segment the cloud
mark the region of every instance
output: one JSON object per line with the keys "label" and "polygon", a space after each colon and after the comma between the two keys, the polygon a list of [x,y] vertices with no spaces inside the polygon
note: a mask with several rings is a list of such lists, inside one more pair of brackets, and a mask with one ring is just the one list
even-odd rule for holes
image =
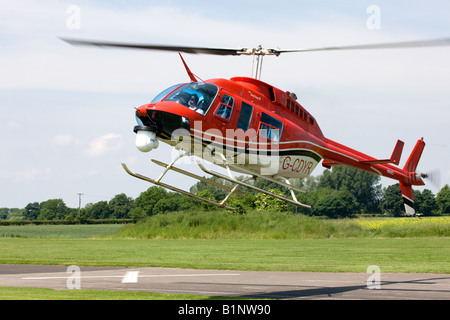
{"label": "cloud", "polygon": [[38,180],[46,179],[51,172],[51,169],[47,168],[48,169],[29,168],[22,170],[4,170],[0,171],[0,178],[9,180],[15,183],[32,182]]}
{"label": "cloud", "polygon": [[123,145],[123,140],[120,134],[113,133],[109,133],[97,138],[92,140],[87,151],[86,152],[88,156],[92,157],[96,157],[101,156],[108,152],[113,151],[120,149]]}
{"label": "cloud", "polygon": [[13,175],[15,175],[15,180],[18,181],[31,181],[36,179],[38,175],[42,174],[41,170],[35,168],[31,168],[23,171],[17,172]]}
{"label": "cloud", "polygon": [[[80,13],[80,29],[69,30],[67,23],[71,16],[67,11],[71,3],[63,1],[55,5],[40,1],[28,1],[26,6],[18,7],[11,1],[5,1],[10,6],[0,4],[0,29],[3,25],[7,40],[3,43],[0,55],[0,68],[8,77],[0,78],[0,88],[44,88],[110,92],[146,92],[163,79],[186,79],[181,63],[175,53],[169,53],[117,50],[105,50],[98,48],[74,47],[59,40],[58,36],[104,40],[203,46],[244,47],[262,45],[266,47],[280,46],[285,49],[383,42],[418,39],[416,35],[386,27],[372,33],[366,26],[367,13],[364,6],[358,6],[358,14],[346,12],[337,13],[319,6],[319,13],[309,16],[304,13],[295,18],[291,16],[298,4],[285,13],[284,24],[267,16],[258,20],[232,20],[228,17],[212,15],[217,4],[204,8],[146,5],[136,10],[121,10],[115,5],[82,2],[78,5]],[[279,58],[271,57],[266,60],[263,73],[263,80],[280,81],[282,85],[289,83],[309,84],[334,88],[338,82],[341,86],[369,85],[389,87],[405,84],[409,89],[415,78],[425,78],[431,68],[441,71],[446,52],[427,60],[426,65],[417,64],[418,57],[408,52],[409,60],[402,50],[396,55],[377,52],[368,53],[321,53],[283,56]],[[214,57],[190,55],[186,58],[192,69],[203,78],[249,75],[251,68],[251,57]],[[439,83],[446,83],[448,76],[442,72]],[[382,6],[383,17],[390,12],[386,6]],[[317,7],[310,5],[303,10],[314,11]],[[252,17],[256,17],[257,13],[252,11]],[[441,62],[431,64],[429,60]],[[387,77],[386,70],[392,71]]]}
{"label": "cloud", "polygon": [[74,142],[74,137],[70,135],[58,135],[54,137],[53,142],[55,145],[60,146],[68,146]]}

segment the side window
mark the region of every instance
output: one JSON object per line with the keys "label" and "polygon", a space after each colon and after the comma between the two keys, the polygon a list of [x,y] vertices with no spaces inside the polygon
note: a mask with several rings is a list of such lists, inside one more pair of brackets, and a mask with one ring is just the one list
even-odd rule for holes
{"label": "side window", "polygon": [[244,130],[245,131],[247,131],[249,127],[252,114],[253,108],[252,106],[244,102],[242,102],[241,110],[240,113],[237,125],[237,127]]}
{"label": "side window", "polygon": [[216,115],[224,119],[229,120],[231,116],[232,111],[234,104],[234,98],[225,94],[224,94],[223,98],[222,98],[218,108],[217,109],[215,113],[215,115]]}
{"label": "side window", "polygon": [[259,134],[273,141],[278,142],[280,141],[280,139],[283,127],[283,123],[282,122],[263,112],[261,116],[261,122],[259,130]]}

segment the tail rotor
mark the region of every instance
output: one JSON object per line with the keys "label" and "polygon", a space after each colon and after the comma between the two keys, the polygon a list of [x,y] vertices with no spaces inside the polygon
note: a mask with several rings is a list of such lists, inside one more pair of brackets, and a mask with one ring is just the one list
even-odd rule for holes
{"label": "tail rotor", "polygon": [[439,189],[441,188],[441,176],[440,169],[436,169],[425,173],[420,173],[421,178],[428,181],[434,188]]}

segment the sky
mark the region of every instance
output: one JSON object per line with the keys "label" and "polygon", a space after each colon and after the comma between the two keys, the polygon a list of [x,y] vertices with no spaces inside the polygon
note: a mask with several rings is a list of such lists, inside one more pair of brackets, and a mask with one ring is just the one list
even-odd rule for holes
{"label": "sky", "polygon": [[[294,49],[432,39],[450,37],[450,2],[444,0],[418,1],[345,0],[293,1],[243,0],[215,1],[118,1],[1,0],[0,6],[0,207],[23,208],[29,203],[62,198],[69,207],[78,207],[78,193],[82,193],[82,205],[108,200],[121,192],[134,199],[151,185],[126,175],[120,164],[124,161],[133,171],[155,178],[162,170],[151,162],[151,157],[169,163],[173,153],[165,144],[148,154],[140,153],[135,146],[134,108],[149,102],[160,92],[173,84],[190,81],[178,56],[174,53],[71,46],[58,38],[65,37],[124,42],[232,48],[255,47]],[[440,186],[425,186],[436,194],[443,185],[450,184],[450,125],[450,46],[433,48],[294,53],[264,59],[262,80],[285,91],[296,92],[300,102],[316,119],[326,137],[375,157],[389,158],[398,138],[405,142],[401,168],[418,139],[423,137],[427,144],[418,168],[420,172],[440,170]],[[203,79],[251,76],[251,58],[195,55],[184,54],[184,58],[193,72]],[[170,173],[164,181],[187,189],[197,181]],[[397,181],[382,178],[383,185],[387,186]],[[185,164],[185,169],[196,172],[192,164]],[[319,166],[312,175],[318,175],[324,170]]]}

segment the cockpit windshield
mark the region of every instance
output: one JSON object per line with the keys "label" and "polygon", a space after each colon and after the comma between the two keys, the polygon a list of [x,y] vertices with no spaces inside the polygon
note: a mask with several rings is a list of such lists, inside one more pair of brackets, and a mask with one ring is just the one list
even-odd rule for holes
{"label": "cockpit windshield", "polygon": [[212,84],[199,82],[190,83],[183,86],[178,89],[170,94],[164,101],[172,101],[183,105],[203,115],[205,115],[209,108],[213,102],[218,92],[218,87]]}
{"label": "cockpit windshield", "polygon": [[157,95],[151,102],[152,103],[160,102],[162,100],[173,91],[178,88],[185,84],[176,84],[166,89]]}

